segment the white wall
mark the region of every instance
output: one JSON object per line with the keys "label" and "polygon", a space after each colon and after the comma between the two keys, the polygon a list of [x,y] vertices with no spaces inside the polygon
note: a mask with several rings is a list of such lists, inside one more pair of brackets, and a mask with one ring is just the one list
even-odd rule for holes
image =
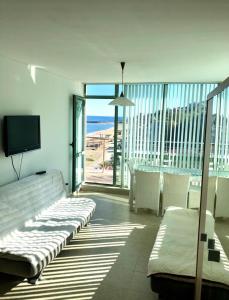
{"label": "white wall", "polygon": [[[73,93],[81,94],[81,84],[69,80],[63,77],[52,74],[43,69],[36,68],[35,76],[31,76],[31,68],[26,65],[4,57],[0,57],[0,152],[0,185],[15,181],[16,177],[13,171],[10,158],[4,156],[2,144],[2,120],[4,115],[14,115],[29,114],[40,115],[41,121],[41,149],[25,153],[22,168],[22,178],[41,170],[46,170],[54,168],[61,169],[65,177],[65,181],[70,183],[71,169],[71,159],[69,143],[71,142],[71,99]],[[14,155],[15,165],[19,167],[20,155]]]}

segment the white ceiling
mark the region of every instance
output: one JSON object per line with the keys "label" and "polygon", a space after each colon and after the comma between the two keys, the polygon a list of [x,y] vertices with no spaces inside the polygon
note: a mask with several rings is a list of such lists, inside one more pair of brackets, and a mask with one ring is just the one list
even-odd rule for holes
{"label": "white ceiling", "polygon": [[121,75],[119,63],[122,59],[127,62],[124,80],[130,82],[145,82],[154,81],[158,82],[183,81],[220,81],[229,75],[229,0],[110,0],[0,0],[0,54],[31,64],[44,66],[51,72],[57,73],[81,82],[115,82],[120,80]]}

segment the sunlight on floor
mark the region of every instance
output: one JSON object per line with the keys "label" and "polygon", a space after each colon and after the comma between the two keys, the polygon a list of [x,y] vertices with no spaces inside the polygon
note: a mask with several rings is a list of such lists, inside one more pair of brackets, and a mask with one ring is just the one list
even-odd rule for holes
{"label": "sunlight on floor", "polygon": [[[38,284],[33,286],[24,281],[0,298],[2,299],[23,300],[31,299],[36,300],[40,299],[45,300],[71,299],[78,300],[88,300],[92,299],[100,285],[118,259],[122,247],[125,247],[127,239],[134,229],[142,229],[146,226],[135,223],[124,222],[124,223],[108,225],[98,224],[91,224],[81,230],[62,251],[60,256],[50,263],[45,269],[43,273],[42,279]],[[102,253],[92,253],[93,249]],[[85,250],[89,251],[88,255],[85,255]],[[113,251],[116,246],[118,251]],[[83,250],[84,255],[81,255]]]}

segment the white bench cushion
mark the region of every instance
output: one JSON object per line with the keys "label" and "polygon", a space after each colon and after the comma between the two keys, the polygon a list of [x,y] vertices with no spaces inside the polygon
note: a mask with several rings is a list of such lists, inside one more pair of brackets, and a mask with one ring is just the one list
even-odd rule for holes
{"label": "white bench cushion", "polygon": [[[7,262],[11,263],[10,268],[10,273],[26,277],[32,277],[39,273],[61,250],[65,244],[68,237],[74,232],[86,224],[94,211],[96,206],[93,200],[85,198],[67,198],[63,178],[60,171],[53,171],[44,175],[38,176],[34,175],[17,182],[0,188],[0,272],[7,272]],[[12,261],[16,263],[14,268]],[[22,264],[18,267],[19,261]]]}
{"label": "white bench cushion", "polygon": [[33,175],[16,182],[0,187],[0,238],[12,231],[21,228],[27,220],[33,218],[56,201],[66,196],[65,186],[62,174],[59,170],[53,170],[43,175]]}
{"label": "white bench cushion", "polygon": [[16,230],[4,238],[0,243],[0,258],[9,259],[18,261],[27,262],[31,265],[31,268],[29,276],[33,277],[45,267],[61,250],[65,244],[67,239],[71,234],[73,232],[85,225],[89,220],[95,208],[95,204],[92,200],[84,198],[63,198],[49,208],[40,215],[37,220],[28,222],[22,229]]}

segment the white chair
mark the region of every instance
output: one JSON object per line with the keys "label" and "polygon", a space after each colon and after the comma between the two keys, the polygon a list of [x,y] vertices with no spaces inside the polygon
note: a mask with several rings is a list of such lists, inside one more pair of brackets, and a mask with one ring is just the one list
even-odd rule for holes
{"label": "white chair", "polygon": [[229,217],[229,178],[218,177],[217,189],[216,196],[216,206],[215,217]]}
{"label": "white chair", "polygon": [[188,204],[188,208],[192,208],[196,209],[200,207],[200,202],[201,190],[199,189],[195,189],[191,187],[189,190],[189,194],[188,199],[189,199]]}
{"label": "white chair", "polygon": [[157,215],[159,215],[159,211],[160,189],[160,172],[149,172],[137,170],[135,172],[135,208],[137,213],[138,208],[148,208],[153,210],[156,211]]}
{"label": "white chair", "polygon": [[[207,208],[213,215],[214,217],[215,209],[215,201],[216,189],[216,185],[217,177],[215,176],[210,176],[208,179],[208,193]],[[199,208],[200,206],[201,189],[198,190],[194,189],[190,189],[189,192],[189,208]]]}
{"label": "white chair", "polygon": [[135,165],[135,161],[136,160],[132,159],[128,161],[127,165],[129,169],[130,175],[130,184],[129,201],[129,207],[132,212],[133,209],[133,203],[135,192],[135,173],[134,169]]}
{"label": "white chair", "polygon": [[169,206],[176,206],[180,207],[187,208],[187,199],[190,181],[190,175],[182,175],[178,174],[164,173],[163,176],[163,186],[162,209],[162,213],[164,213],[164,210]]}

